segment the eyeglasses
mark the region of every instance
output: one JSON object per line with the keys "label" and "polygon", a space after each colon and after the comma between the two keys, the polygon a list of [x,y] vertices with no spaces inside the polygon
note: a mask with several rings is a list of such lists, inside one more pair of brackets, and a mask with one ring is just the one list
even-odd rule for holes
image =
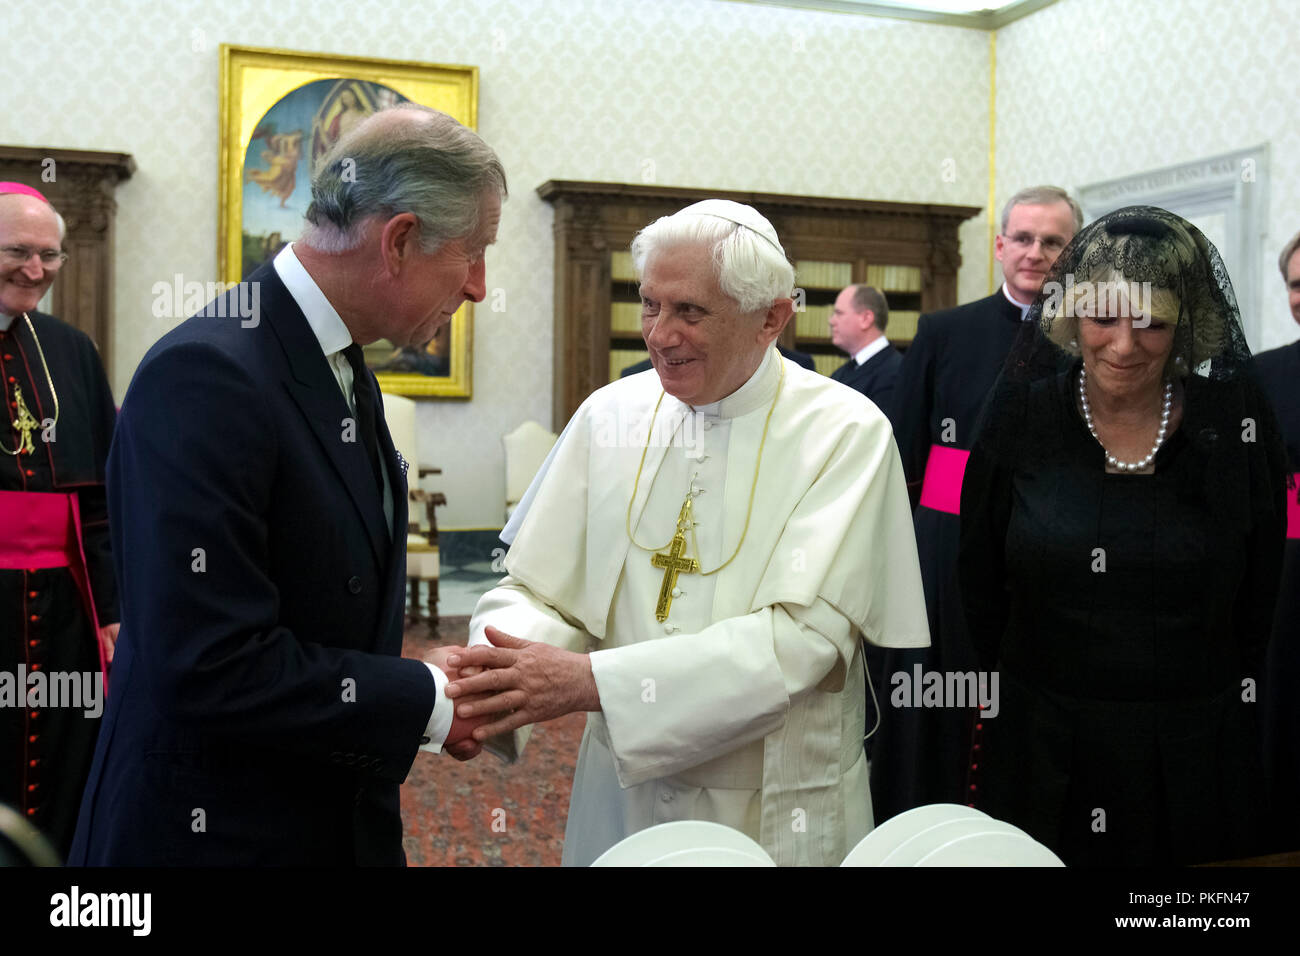
{"label": "eyeglasses", "polygon": [[1019,232],[1005,237],[1012,245],[1021,248],[1031,248],[1035,242],[1041,242],[1044,252],[1051,254],[1059,253],[1066,246],[1066,240],[1058,236],[1039,237],[1027,232]]}
{"label": "eyeglasses", "polygon": [[50,271],[58,270],[68,259],[68,253],[53,249],[39,249],[35,247],[16,245],[0,247],[0,256],[8,266],[18,266],[25,265],[34,255],[39,257],[42,267]]}

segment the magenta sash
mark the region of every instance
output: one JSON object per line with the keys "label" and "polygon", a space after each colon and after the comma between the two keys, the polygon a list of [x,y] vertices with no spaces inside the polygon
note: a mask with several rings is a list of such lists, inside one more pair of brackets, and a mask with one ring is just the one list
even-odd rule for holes
{"label": "magenta sash", "polygon": [[955,515],[960,513],[961,492],[965,468],[970,455],[969,451],[941,445],[932,445],[929,453],[919,502],[921,506]]}
{"label": "magenta sash", "polygon": [[84,553],[78,496],[73,493],[22,492],[0,491],[0,525],[6,528],[6,534],[0,538],[0,569],[29,569],[67,567],[79,591],[88,620],[92,623],[102,671],[107,674],[103,645],[99,638],[99,624]]}
{"label": "magenta sash", "polygon": [[[1287,539],[1300,539],[1300,500],[1297,500],[1297,494],[1288,489],[1287,498]],[[1294,477],[1296,485],[1300,488],[1300,471]]]}

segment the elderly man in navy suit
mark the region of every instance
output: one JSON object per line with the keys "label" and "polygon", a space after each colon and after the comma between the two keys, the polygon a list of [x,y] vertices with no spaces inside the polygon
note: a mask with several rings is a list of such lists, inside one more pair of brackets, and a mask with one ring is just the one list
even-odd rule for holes
{"label": "elderly man in navy suit", "polygon": [[831,377],[862,393],[884,411],[888,411],[888,403],[892,398],[895,382],[903,362],[903,356],[884,336],[888,320],[888,305],[883,294],[871,286],[856,284],[843,289],[834,303],[829,321],[832,343],[850,356],[850,360],[834,372]]}
{"label": "elderly man in navy suit", "polygon": [[112,537],[123,610],[109,699],[69,861],[74,865],[255,864],[358,865],[404,863],[398,790],[419,750],[446,748],[463,759],[479,750],[442,693],[450,668],[401,658],[406,512],[405,468],[385,426],[377,383],[362,361],[360,347],[384,337],[399,345],[426,343],[464,302],[485,297],[484,250],[494,241],[506,184],[500,160],[476,134],[439,112],[408,106],[379,112],[345,134],[317,167],[303,236],[233,290],[160,340],[142,361],[126,396],[107,469]]}

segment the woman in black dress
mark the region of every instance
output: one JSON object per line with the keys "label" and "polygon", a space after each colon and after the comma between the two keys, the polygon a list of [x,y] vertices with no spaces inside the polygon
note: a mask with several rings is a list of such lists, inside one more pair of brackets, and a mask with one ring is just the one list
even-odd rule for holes
{"label": "woman in black dress", "polygon": [[1256,834],[1266,802],[1255,700],[1278,579],[1284,530],[1285,461],[1273,415],[1254,380],[1231,285],[1218,253],[1196,228],[1162,209],[1131,207],[1107,215],[1079,233],[1057,261],[1030,316],[1032,322],[995,388],[963,480],[960,579],[968,624],[985,668],[998,670],[999,713],[979,722],[972,753],[971,799],[987,813],[1020,826],[1071,864],[1133,865],[1227,859],[1262,851]]}

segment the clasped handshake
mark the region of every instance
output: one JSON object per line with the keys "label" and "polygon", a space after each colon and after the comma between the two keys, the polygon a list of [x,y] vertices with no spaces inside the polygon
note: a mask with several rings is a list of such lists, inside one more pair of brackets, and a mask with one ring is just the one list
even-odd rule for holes
{"label": "clasped handshake", "polygon": [[449,676],[446,694],[454,706],[454,718],[443,748],[461,761],[479,755],[487,738],[578,711],[600,710],[599,696],[588,656],[516,637],[489,626],[484,632],[490,644],[439,647],[426,659]]}

